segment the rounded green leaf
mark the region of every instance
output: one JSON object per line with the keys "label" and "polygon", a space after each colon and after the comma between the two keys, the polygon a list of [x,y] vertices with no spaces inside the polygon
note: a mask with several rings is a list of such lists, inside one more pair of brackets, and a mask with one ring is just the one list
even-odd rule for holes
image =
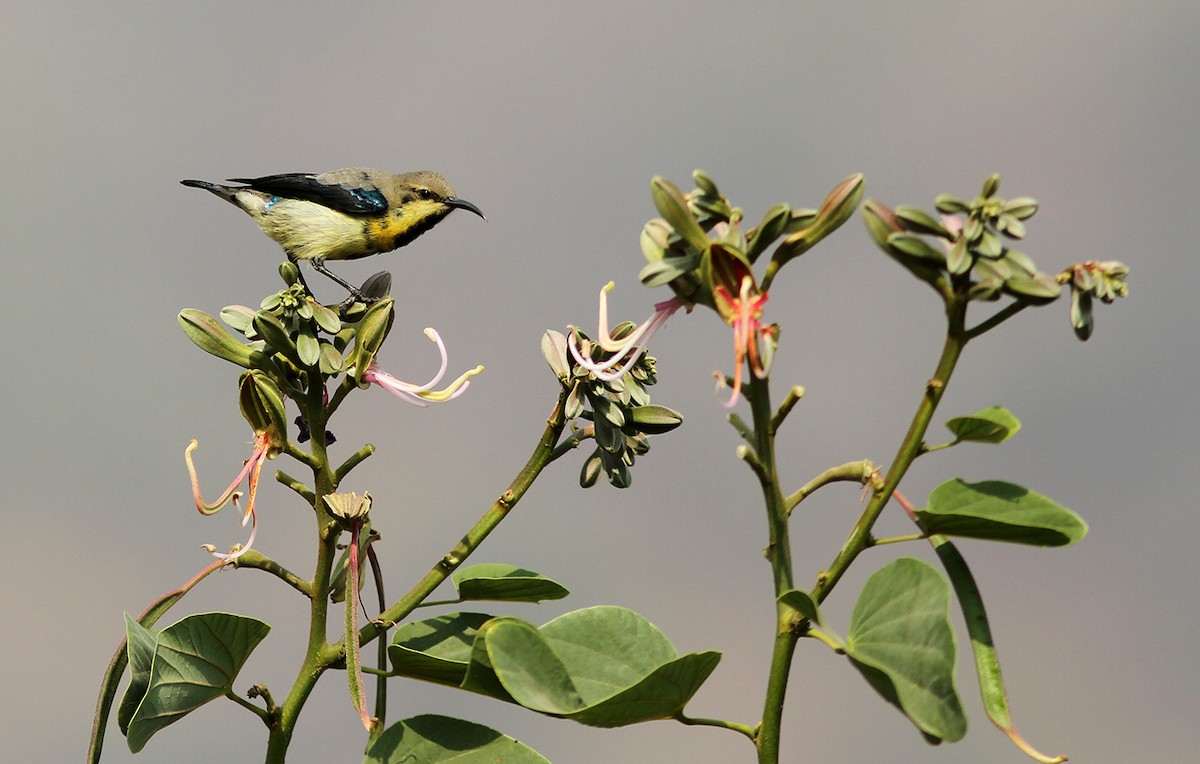
{"label": "rounded green leaf", "polygon": [[1087,523],[1075,513],[1042,495],[1015,484],[999,481],[969,483],[957,478],[938,486],[931,494],[926,509],[916,514],[929,533],[978,538],[1041,546],[1067,546],[1083,538],[1087,532]]}
{"label": "rounded green leaf", "polygon": [[473,565],[456,571],[451,578],[461,599],[524,602],[539,602],[564,598],[570,591],[558,583],[535,572],[510,565],[489,563]]}
{"label": "rounded green leaf", "polygon": [[457,764],[551,764],[548,760],[531,748],[488,727],[459,719],[432,714],[413,717],[396,723],[383,732],[369,747],[363,764],[415,764],[439,762],[453,762]]}
{"label": "rounded green leaf", "polygon": [[238,673],[253,650],[270,631],[269,625],[256,619],[225,613],[206,613],[189,616],[157,633],[152,654],[148,649],[148,632],[128,618],[126,631],[139,646],[130,650],[131,668],[137,672],[122,703],[120,717],[124,718],[129,707],[135,708],[129,716],[126,733],[128,746],[134,754],[143,749],[152,735],[205,703],[229,692]]}
{"label": "rounded green leaf", "polygon": [[1009,410],[1000,406],[991,406],[971,415],[955,417],[946,422],[946,426],[955,436],[957,441],[966,441],[998,444],[1010,438],[1020,430],[1021,423]]}
{"label": "rounded green leaf", "polygon": [[600,606],[567,613],[538,629],[516,618],[497,618],[487,623],[478,633],[463,688],[500,698],[507,696],[539,712],[571,719],[592,726],[613,727],[672,717],[682,709],[719,663],[720,653],[708,652],[677,656],[674,648],[661,632],[637,613],[620,607]]}
{"label": "rounded green leaf", "polygon": [[448,614],[402,625],[394,632],[388,654],[394,670],[402,675],[457,687],[463,682],[471,657],[474,640],[480,627],[494,616],[488,614],[467,612]]}
{"label": "rounded green leaf", "polygon": [[852,663],[884,698],[901,710],[931,742],[956,741],[965,736],[966,718],[954,682],[956,644],[949,620],[949,587],[943,577],[929,565],[917,559],[904,557],[884,566],[868,579],[854,609],[845,648]]}

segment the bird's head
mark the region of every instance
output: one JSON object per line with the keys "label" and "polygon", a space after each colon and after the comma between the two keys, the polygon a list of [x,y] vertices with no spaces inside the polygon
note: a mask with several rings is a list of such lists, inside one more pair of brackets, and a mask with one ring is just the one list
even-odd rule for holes
{"label": "bird's head", "polygon": [[432,171],[424,170],[392,176],[392,181],[384,191],[392,206],[403,209],[403,214],[417,220],[426,219],[439,219],[457,208],[468,210],[486,220],[481,210],[472,203],[457,197],[451,184],[441,175]]}

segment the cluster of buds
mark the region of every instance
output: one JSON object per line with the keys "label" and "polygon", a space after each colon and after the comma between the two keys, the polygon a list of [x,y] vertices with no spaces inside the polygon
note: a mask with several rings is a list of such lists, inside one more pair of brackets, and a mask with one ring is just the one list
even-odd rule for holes
{"label": "cluster of buds", "polygon": [[[259,473],[265,459],[273,458],[287,448],[286,398],[300,399],[317,390],[328,417],[340,398],[331,403],[326,387],[329,381],[343,376],[339,395],[374,384],[417,406],[454,399],[468,388],[470,379],[484,370],[481,365],[467,371],[442,389],[436,389],[448,366],[445,347],[436,331],[426,328],[426,335],[437,345],[441,358],[440,370],[425,384],[407,383],[380,369],[374,361],[394,322],[394,303],[386,295],[391,282],[386,273],[374,276],[361,288],[369,301],[355,302],[339,312],[317,302],[304,285],[294,264],[287,262],[279,268],[287,288],[264,299],[257,311],[244,306],[229,306],[221,311],[221,320],[242,338],[238,338],[210,315],[192,308],[181,312],[178,319],[187,336],[203,350],[247,370],[240,383],[242,413],[254,433],[254,448],[241,473],[217,502],[203,502],[191,455],[197,446],[193,440],[186,454],[198,510],[209,515],[231,500],[237,502],[242,494],[236,490],[243,480],[248,480],[248,499],[243,523],[256,521],[254,507]],[[298,417],[298,443],[310,437],[309,423]],[[249,542],[233,551],[244,552]],[[326,445],[333,440],[325,433]]]}
{"label": "cluster of buds", "polygon": [[[997,196],[1001,179],[997,173],[985,179],[979,196],[969,201],[945,193],[934,199],[939,218],[914,206],[899,206],[893,210],[872,199],[862,205],[867,228],[878,247],[911,272],[934,287],[947,302],[963,292],[969,300],[992,301],[1006,295],[1020,303],[1039,305],[1057,300],[1063,283],[1071,283],[1075,292],[1072,309],[1072,321],[1080,338],[1085,340],[1091,331],[1090,300],[1079,296],[1095,294],[1108,302],[1124,293],[1123,278],[1128,271],[1121,263],[1085,264],[1073,267],[1056,277],[1040,271],[1029,256],[1009,245],[1026,237],[1026,221],[1038,211],[1038,201],[1025,196],[1007,200]],[[1074,277],[1074,273],[1091,274],[1097,265],[1114,274],[1121,291],[1095,292],[1090,274]],[[940,246],[930,243],[925,237],[940,239]]]}
{"label": "cluster of buds", "polygon": [[[571,329],[571,340],[558,331],[548,330],[542,340],[543,355],[567,392],[564,405],[564,416],[575,429],[575,442],[590,436],[598,445],[582,467],[580,482],[585,489],[595,484],[602,472],[616,488],[629,487],[631,480],[630,469],[638,457],[650,449],[649,435],[668,432],[682,424],[682,415],[668,407],[652,404],[645,388],[656,383],[656,361],[643,352],[645,345],[629,345],[628,340],[640,329],[631,322],[623,322],[610,333],[602,322],[600,339],[594,341],[576,328]],[[574,422],[581,419],[589,423],[581,427]]]}
{"label": "cluster of buds", "polygon": [[1057,276],[1058,283],[1069,284],[1072,292],[1072,300],[1070,312],[1071,322],[1077,336],[1082,340],[1087,340],[1093,331],[1092,300],[1095,297],[1106,303],[1112,303],[1116,298],[1128,296],[1128,287],[1124,280],[1129,272],[1128,267],[1119,261],[1089,261],[1072,265]]}
{"label": "cluster of buds", "polygon": [[[650,322],[629,332],[628,347],[648,341],[642,332],[649,327],[655,329],[674,311],[699,305],[713,309],[734,332],[734,370],[731,393],[726,405],[731,407],[739,400],[744,368],[760,379],[767,376],[778,339],[779,326],[762,321],[770,284],[781,267],[808,250],[843,224],[855,210],[863,192],[863,176],[851,175],[836,186],[819,209],[793,209],[783,203],[769,209],[758,226],[743,230],[743,212],[729,203],[710,176],[699,169],[692,174],[697,187],[686,195],[666,179],[655,177],[651,184],[652,195],[660,216],[646,223],[641,236],[641,246],[648,263],[638,278],[647,286],[669,285],[676,297],[659,304]],[[778,241],[761,280],[756,277],[752,266]],[[606,370],[586,358],[587,353],[575,352],[585,367],[598,374]],[[605,297],[601,294],[601,337],[608,337],[604,327]],[[717,379],[723,384],[726,376],[716,373]]]}

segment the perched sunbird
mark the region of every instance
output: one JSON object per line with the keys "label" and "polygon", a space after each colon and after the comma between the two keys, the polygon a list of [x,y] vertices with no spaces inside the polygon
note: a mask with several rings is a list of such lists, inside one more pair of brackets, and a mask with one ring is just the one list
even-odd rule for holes
{"label": "perched sunbird", "polygon": [[348,289],[353,297],[362,298],[360,290],[324,267],[327,260],[357,259],[393,250],[406,245],[441,221],[457,207],[485,217],[476,205],[456,197],[450,183],[439,174],[428,170],[396,174],[369,168],[347,168],[320,174],[294,173],[228,180],[241,186],[227,186],[199,180],[182,180],[182,185],[205,189],[246,211],[269,237],[279,243],[291,261],[308,260],[316,270]]}

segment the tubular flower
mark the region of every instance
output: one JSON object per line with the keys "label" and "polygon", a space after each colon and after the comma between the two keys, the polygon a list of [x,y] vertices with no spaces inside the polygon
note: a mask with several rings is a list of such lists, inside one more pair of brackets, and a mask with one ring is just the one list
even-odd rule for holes
{"label": "tubular flower", "polygon": [[[730,409],[737,403],[742,383],[743,366],[747,361],[752,372],[759,379],[765,378],[769,370],[772,347],[771,340],[779,329],[776,325],[764,326],[761,321],[763,309],[769,294],[759,291],[751,276],[745,275],[741,280],[739,294],[735,298],[724,285],[718,284],[713,288],[719,304],[723,304],[726,308],[722,313],[732,327],[735,351],[735,368],[731,396],[724,406]],[[762,349],[761,342],[764,338],[768,340],[767,353]],[[715,374],[719,380],[723,379],[719,374]]]}
{"label": "tubular flower", "polygon": [[437,331],[427,327],[424,332],[427,337],[437,345],[441,358],[441,364],[439,370],[429,382],[420,385],[403,381],[379,368],[375,363],[371,363],[362,376],[363,382],[376,384],[408,403],[422,407],[428,406],[428,402],[445,402],[458,397],[469,387],[469,380],[483,371],[484,367],[480,365],[465,372],[442,390],[432,390],[443,379],[448,363],[448,358],[444,344]]}
{"label": "tubular flower", "polygon": [[204,545],[214,557],[226,560],[234,560],[251,547],[256,535],[257,525],[255,504],[258,482],[262,467],[266,460],[274,457],[277,451],[273,452],[272,437],[268,431],[264,430],[255,433],[252,455],[245,461],[243,468],[224,492],[214,502],[208,503],[203,500],[196,471],[191,454],[198,448],[198,442],[193,439],[185,451],[185,458],[191,481],[194,499],[198,510],[205,515],[215,514],[227,503],[231,501],[238,507],[241,492],[237,490],[244,480],[248,481],[248,497],[241,525],[251,524],[251,534],[244,545],[236,545],[230,553],[217,553],[213,545]]}
{"label": "tubular flower", "polygon": [[[608,325],[607,293],[615,287],[611,281],[600,290],[597,344],[606,352],[612,354],[606,361],[591,361],[581,350],[579,333],[576,327],[569,325],[570,333],[569,349],[577,364],[603,381],[615,381],[633,368],[655,334],[676,311],[686,305],[678,296],[655,304],[653,314],[642,324],[619,339],[614,339]],[[613,371],[619,364],[620,368]]]}

